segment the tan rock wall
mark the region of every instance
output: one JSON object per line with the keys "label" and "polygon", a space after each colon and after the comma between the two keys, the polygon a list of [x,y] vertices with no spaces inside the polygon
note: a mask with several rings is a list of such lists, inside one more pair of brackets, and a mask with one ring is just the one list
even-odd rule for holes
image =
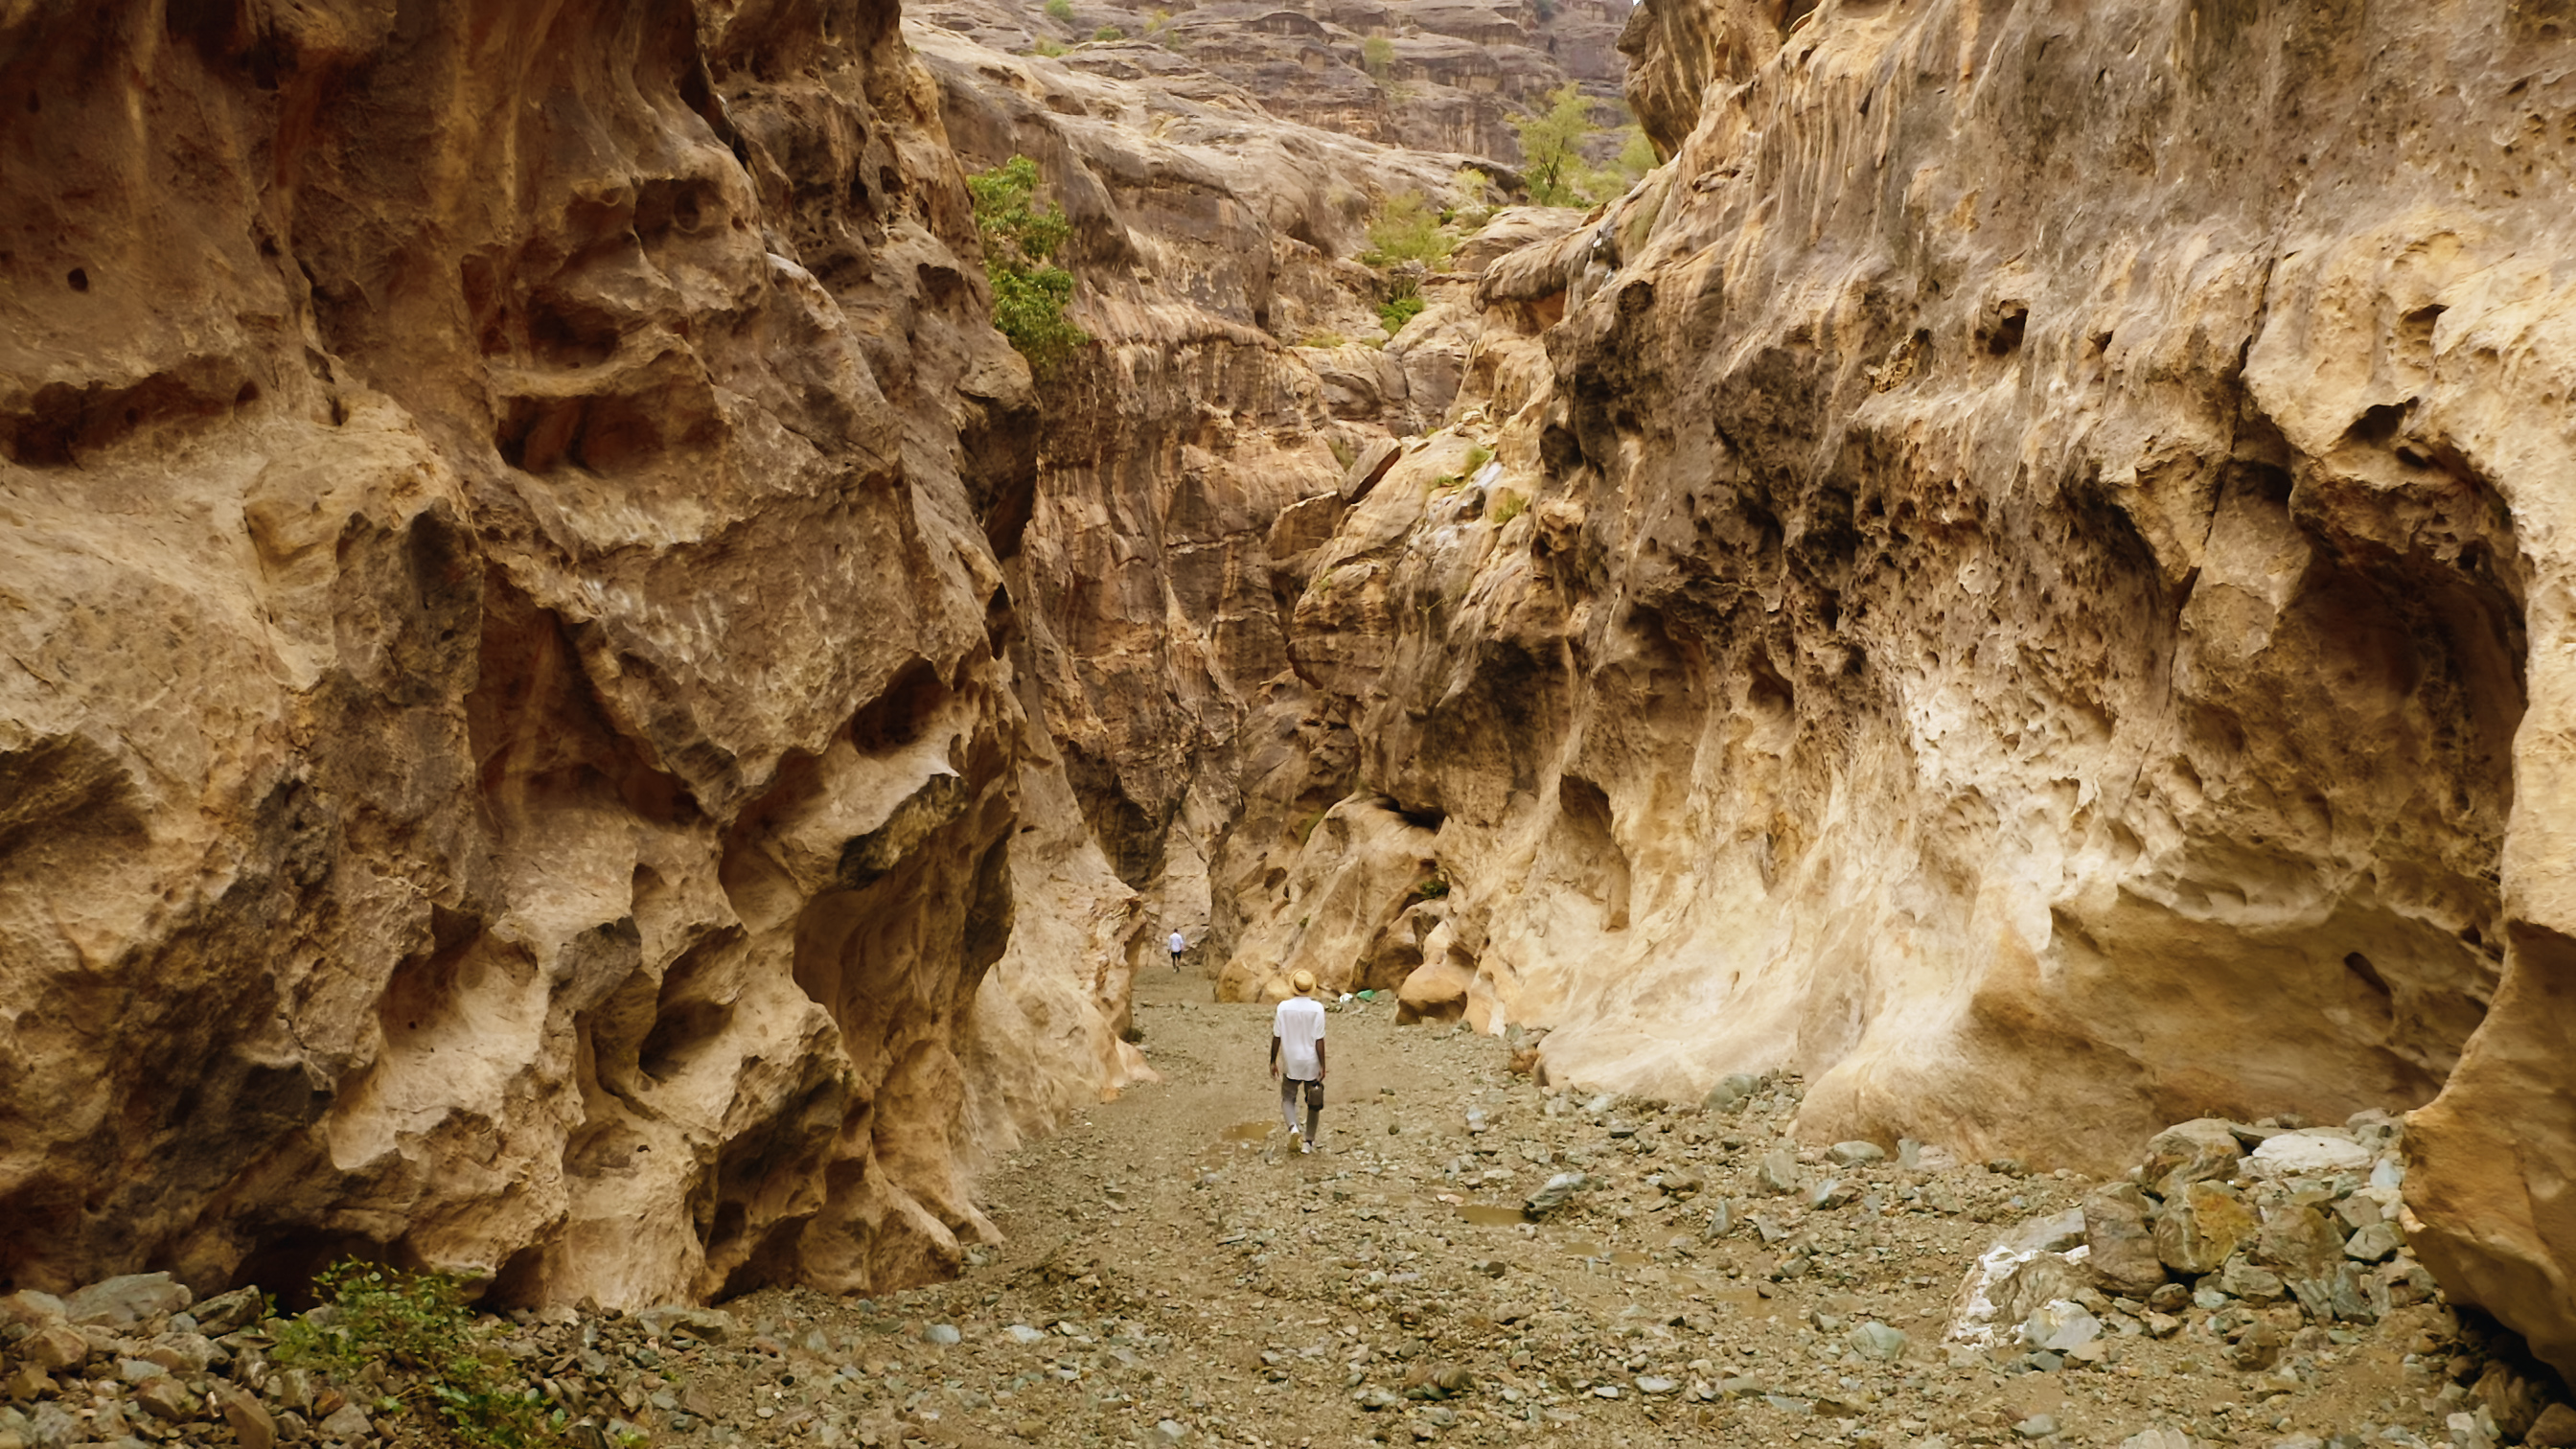
{"label": "tan rock wall", "polygon": [[[1017,891],[1079,873],[1013,851],[1023,774],[1046,776],[1013,684],[1002,563],[1028,513],[1033,407],[1025,370],[987,325],[961,180],[889,5],[529,7],[458,0],[429,7],[18,5],[0,23],[0,192],[0,632],[0,1282],[57,1289],[122,1269],[168,1265],[201,1290],[250,1277],[274,1286],[344,1250],[488,1276],[505,1297],[635,1304],[784,1280],[855,1289],[935,1277],[989,1229],[966,1196],[967,1118],[1033,1125],[1129,1069],[1112,1034],[1124,982],[1020,981],[1012,999],[1060,1005],[1051,1045],[976,1004],[978,982],[1010,956]],[[1018,1040],[1032,1080],[1007,1097],[967,1077]],[[1036,904],[1061,917],[1124,899],[1104,881]]]}
{"label": "tan rock wall", "polygon": [[[2576,476],[2565,420],[2576,306],[2553,261],[2571,249],[2568,34],[2523,9],[2135,3],[2082,8],[1826,4],[1767,50],[1768,15],[1653,1],[1630,31],[1643,111],[1679,157],[1594,226],[1495,263],[1470,388],[1512,384],[1494,426],[1459,429],[1499,455],[1491,478],[1386,479],[1315,561],[1352,590],[1298,616],[1288,647],[1358,743],[1356,777],[1436,834],[1451,923],[1476,922],[1483,1023],[1545,1023],[1547,1068],[1577,1082],[1684,1095],[1731,1071],[1791,1066],[1811,1078],[1803,1129],[2110,1168],[2121,1145],[2188,1116],[2421,1107],[2410,1192],[2445,1280],[2571,1362],[2562,1067],[2553,1058],[2570,851],[2559,837],[2565,510]],[[1228,874],[1258,932],[1306,864],[1285,850],[1272,869]],[[1545,326],[1542,374],[1519,339]]]}

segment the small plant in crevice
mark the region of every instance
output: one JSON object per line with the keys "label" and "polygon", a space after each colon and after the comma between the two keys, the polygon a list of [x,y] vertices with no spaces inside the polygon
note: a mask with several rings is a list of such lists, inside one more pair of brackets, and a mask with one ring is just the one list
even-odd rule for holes
{"label": "small plant in crevice", "polygon": [[1437,874],[1415,883],[1408,895],[1411,899],[1428,900],[1444,898],[1451,892],[1450,883]]}
{"label": "small plant in crevice", "polygon": [[1126,39],[1126,33],[1121,27],[1114,25],[1103,25],[1094,32],[1092,39],[1096,42],[1107,42]]}
{"label": "small plant in crevice", "polygon": [[1063,315],[1076,287],[1073,275],[1051,262],[1054,255],[1071,237],[1071,227],[1060,204],[1050,203],[1042,212],[1031,205],[1040,178],[1034,161],[1016,154],[1001,165],[967,177],[993,295],[994,325],[1041,374],[1092,339]]}
{"label": "small plant in crevice", "polygon": [[1522,493],[1510,490],[1500,490],[1487,515],[1498,528],[1507,524],[1526,510],[1528,500]]}
{"label": "small plant in crevice", "polygon": [[1034,42],[1031,48],[1031,53],[1042,57],[1053,58],[1060,57],[1067,53],[1066,46],[1047,38],[1041,37]]}
{"label": "small plant in crevice", "polygon": [[1326,444],[1338,466],[1346,470],[1351,467],[1357,456],[1356,451],[1346,439],[1337,435],[1327,437]]}
{"label": "small plant in crevice", "polygon": [[1070,0],[1045,0],[1043,11],[1050,18],[1062,23],[1072,23],[1075,12]]}
{"label": "small plant in crevice", "polygon": [[1465,457],[1463,470],[1466,476],[1471,477],[1495,456],[1491,447],[1479,444],[1470,447]]}
{"label": "small plant in crevice", "polygon": [[1400,332],[1405,325],[1422,312],[1427,304],[1417,288],[1408,281],[1403,290],[1389,300],[1378,304],[1377,311],[1387,334],[1391,337]]}
{"label": "small plant in crevice", "polygon": [[476,1320],[455,1279],[439,1274],[413,1275],[345,1259],[316,1276],[315,1287],[326,1309],[281,1323],[273,1356],[283,1366],[315,1369],[346,1385],[377,1384],[383,1397],[372,1406],[382,1413],[406,1406],[427,1409],[463,1443],[479,1449],[526,1449],[570,1443],[563,1414],[548,1407]]}

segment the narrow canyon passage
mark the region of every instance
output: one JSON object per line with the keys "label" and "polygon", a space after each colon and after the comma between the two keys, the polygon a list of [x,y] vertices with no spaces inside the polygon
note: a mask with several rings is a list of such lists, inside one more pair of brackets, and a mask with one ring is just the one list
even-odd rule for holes
{"label": "narrow canyon passage", "polygon": [[[2576,1445],[2576,267],[2576,0],[401,0],[13,0],[0,16],[0,1449],[445,1445],[434,1413],[470,1403],[524,1444],[1826,1442],[1851,1448]],[[1277,1155],[1260,1005],[1305,971],[1337,1002],[1325,1152]]]}

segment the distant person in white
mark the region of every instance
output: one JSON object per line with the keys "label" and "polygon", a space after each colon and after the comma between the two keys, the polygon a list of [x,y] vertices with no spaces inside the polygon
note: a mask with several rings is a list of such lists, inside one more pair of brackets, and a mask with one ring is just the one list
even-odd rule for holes
{"label": "distant person in white", "polygon": [[[1270,1072],[1280,1080],[1281,1111],[1291,1137],[1301,1153],[1312,1152],[1318,1131],[1326,1071],[1325,1013],[1321,1004],[1310,997],[1317,984],[1312,972],[1300,968],[1291,979],[1296,994],[1282,1001],[1276,1011],[1270,1055]],[[1302,1087],[1306,1106],[1306,1121],[1301,1135],[1296,1116],[1296,1102]]]}
{"label": "distant person in white", "polygon": [[1176,929],[1167,940],[1173,970],[1177,973],[1181,968],[1181,958],[1187,947],[1187,941],[1182,931]]}

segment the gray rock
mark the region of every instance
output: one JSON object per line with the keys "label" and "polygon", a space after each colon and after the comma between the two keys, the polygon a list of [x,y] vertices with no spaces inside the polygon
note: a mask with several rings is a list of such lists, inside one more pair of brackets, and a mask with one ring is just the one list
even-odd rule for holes
{"label": "gray rock", "polygon": [[1835,1162],[1844,1166],[1857,1166],[1885,1161],[1886,1153],[1874,1143],[1862,1140],[1853,1140],[1833,1144],[1828,1150],[1828,1156]]}
{"label": "gray rock", "polygon": [[110,1327],[127,1327],[186,1309],[193,1301],[192,1293],[163,1272],[119,1276],[79,1290],[64,1300],[65,1317],[76,1324]]}
{"label": "gray rock", "polygon": [[1743,1074],[1731,1074],[1720,1078],[1703,1100],[1703,1110],[1717,1112],[1732,1112],[1748,1101],[1759,1088],[1757,1078]]}
{"label": "gray rock", "polygon": [[1641,1394],[1649,1396],[1659,1396],[1672,1394],[1681,1386],[1675,1381],[1668,1378],[1653,1376],[1641,1376],[1635,1379],[1635,1386]]}
{"label": "gray rock", "polygon": [[63,1301],[53,1295],[34,1290],[21,1290],[0,1297],[0,1325],[15,1323],[32,1329],[63,1321],[67,1315]]}
{"label": "gray rock", "polygon": [[2382,1220],[2371,1223],[2355,1232],[2345,1243],[2342,1250],[2346,1257],[2363,1263],[2378,1263],[2391,1257],[2404,1246],[2403,1234],[2395,1223]]}
{"label": "gray rock", "polygon": [[1884,1323],[1868,1322],[1856,1326],[1846,1337],[1847,1346],[1865,1358],[1881,1362],[1896,1362],[1903,1358],[1909,1343],[1908,1334]]}
{"label": "gray rock", "polygon": [[952,1324],[938,1323],[927,1326],[922,1335],[925,1342],[939,1346],[955,1346],[962,1341],[961,1331]]}
{"label": "gray rock", "polygon": [[2194,1449],[2192,1442],[2182,1431],[2168,1427],[2158,1427],[2146,1430],[2120,1442],[2119,1449]]}
{"label": "gray rock", "polygon": [[1352,1399],[1361,1409],[1374,1412],[1401,1405],[1404,1401],[1395,1393],[1380,1386],[1370,1385],[1353,1392]]}
{"label": "gray rock", "polygon": [[1581,1172],[1566,1172],[1552,1175],[1538,1191],[1523,1203],[1524,1212],[1534,1219],[1560,1209],[1574,1196],[1589,1186],[1589,1179]]}
{"label": "gray rock", "polygon": [[2255,1266],[2239,1255],[2229,1260],[2219,1273],[2220,1289],[2230,1296],[2258,1304],[2277,1302],[2286,1292],[2283,1278],[2269,1271]]}
{"label": "gray rock", "polygon": [[651,1335],[666,1338],[679,1331],[712,1344],[723,1344],[742,1336],[740,1321],[722,1310],[703,1309],[677,1305],[665,1305],[648,1309],[634,1315],[634,1320]]}
{"label": "gray rock", "polygon": [[2023,1323],[2022,1334],[2029,1347],[2042,1352],[2064,1354],[2102,1338],[2103,1324],[2088,1311],[2070,1300],[2057,1300],[2041,1305]]}
{"label": "gray rock", "polygon": [[1190,1432],[1188,1428],[1168,1417],[1157,1422],[1154,1431],[1154,1435],[1158,1442],[1167,1445],[1175,1445],[1187,1440]]}
{"label": "gray rock", "polygon": [[2025,1440],[2035,1440],[2049,1437],[2059,1433],[2059,1422],[2050,1414],[2036,1414],[2015,1424],[2014,1433]]}
{"label": "gray rock", "polygon": [[1813,1210],[1823,1211],[1837,1209],[1851,1203],[1857,1195],[1856,1190],[1841,1179],[1828,1179],[1817,1186],[1808,1196],[1808,1206]]}
{"label": "gray rock", "polygon": [[1795,1152],[1783,1146],[1765,1154],[1758,1169],[1758,1180],[1767,1191],[1777,1194],[1795,1193],[1799,1184]]}
{"label": "gray rock", "polygon": [[262,1295],[256,1287],[246,1287],[231,1291],[193,1305],[192,1315],[197,1321],[197,1331],[210,1337],[220,1337],[243,1328],[259,1318],[265,1306]]}
{"label": "gray rock", "polygon": [[30,1413],[28,1436],[32,1449],[65,1449],[83,1437],[81,1423],[58,1403],[49,1401],[38,1404]]}
{"label": "gray rock", "polygon": [[326,1418],[316,1427],[323,1436],[345,1442],[354,1442],[373,1436],[373,1426],[364,1411],[355,1402],[344,1405]]}
{"label": "gray rock", "polygon": [[198,1406],[195,1396],[174,1376],[164,1374],[139,1383],[135,1388],[132,1396],[135,1402],[159,1419],[171,1422],[184,1421],[195,1414]]}
{"label": "gray rock", "polygon": [[1023,1345],[1035,1344],[1044,1341],[1046,1335],[1043,1331],[1024,1324],[1012,1324],[1005,1331],[1014,1341]]}

